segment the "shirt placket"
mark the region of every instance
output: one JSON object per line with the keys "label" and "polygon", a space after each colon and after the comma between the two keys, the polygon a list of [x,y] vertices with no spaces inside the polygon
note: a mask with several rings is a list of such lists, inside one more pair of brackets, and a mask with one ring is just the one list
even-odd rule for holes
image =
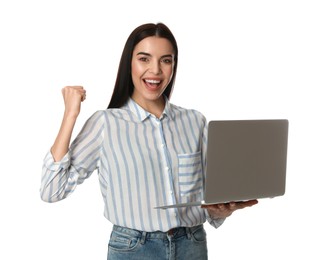
{"label": "shirt placket", "polygon": [[[163,120],[162,119],[154,118],[155,121],[158,128],[159,138],[159,149],[161,153],[162,157],[163,172],[164,176],[166,191],[166,202],[169,206],[170,205],[176,204],[176,199],[174,189],[173,176],[171,164],[165,140],[165,138],[162,125]],[[173,209],[168,209],[171,217],[172,217],[174,221],[179,222],[177,209],[175,208],[171,208]]]}

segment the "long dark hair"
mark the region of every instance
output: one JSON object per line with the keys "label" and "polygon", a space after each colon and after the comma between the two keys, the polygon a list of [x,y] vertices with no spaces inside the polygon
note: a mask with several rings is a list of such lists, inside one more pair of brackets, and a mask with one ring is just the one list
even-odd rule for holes
{"label": "long dark hair", "polygon": [[133,94],[134,88],[131,75],[131,64],[133,51],[136,45],[142,40],[147,37],[155,36],[168,39],[171,43],[174,49],[174,62],[173,75],[171,80],[168,85],[163,94],[169,99],[174,85],[176,74],[178,59],[178,49],[176,41],[174,36],[167,26],[162,23],[152,24],[154,23],[149,23],[140,26],[135,29],[130,35],[127,40],[123,51],[121,57],[118,71],[114,89],[108,108],[118,108],[124,105],[127,101],[129,97]]}

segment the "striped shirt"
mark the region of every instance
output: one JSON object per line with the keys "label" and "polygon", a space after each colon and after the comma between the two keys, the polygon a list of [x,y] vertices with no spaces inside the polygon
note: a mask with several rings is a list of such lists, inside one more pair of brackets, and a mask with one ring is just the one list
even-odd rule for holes
{"label": "striped shirt", "polygon": [[104,215],[112,224],[149,232],[159,230],[164,232],[176,227],[191,227],[204,223],[207,219],[215,228],[222,224],[223,220],[212,220],[205,209],[197,207],[174,208],[165,210],[161,209],[155,209],[156,206],[168,205],[203,200],[204,172],[206,161],[207,126],[205,117],[197,111],[185,109],[171,104],[167,99],[163,115],[158,118],[146,111],[131,99],[120,109],[109,109],[95,112],[87,121],[81,131],[71,145],[69,151],[60,162],[54,162],[52,155],[49,151],[44,160],[40,193],[43,200],[49,202],[54,202],[64,199],[72,193],[76,187],[97,170],[99,181],[104,202]]}

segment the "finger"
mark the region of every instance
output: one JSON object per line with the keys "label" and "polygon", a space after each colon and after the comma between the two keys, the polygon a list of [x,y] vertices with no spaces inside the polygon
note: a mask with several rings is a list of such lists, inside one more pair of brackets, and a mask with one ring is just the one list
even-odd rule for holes
{"label": "finger", "polygon": [[81,100],[84,101],[86,98],[86,90],[84,88],[80,88],[82,89],[79,89],[79,92],[81,96]]}
{"label": "finger", "polygon": [[236,202],[230,202],[229,204],[229,208],[233,211],[237,209],[237,207],[238,207]]}
{"label": "finger", "polygon": [[81,98],[81,102],[83,102],[86,98],[86,92],[82,94]]}
{"label": "finger", "polygon": [[252,206],[258,204],[258,200],[254,199],[256,200],[251,200],[244,202],[244,205],[247,206]]}
{"label": "finger", "polygon": [[86,96],[86,90],[82,87],[73,87],[72,89],[74,92],[79,94],[80,95],[82,96],[80,97]]}
{"label": "finger", "polygon": [[242,209],[246,207],[250,207],[258,203],[258,200],[250,200],[248,201],[238,202],[234,203],[237,205],[233,206],[237,209]]}
{"label": "finger", "polygon": [[207,205],[201,205],[201,208],[203,208],[213,211],[218,211],[219,209],[218,204],[211,204]]}
{"label": "finger", "polygon": [[200,207],[216,211],[225,210],[227,207],[228,209],[228,203],[221,203],[217,204],[203,205]]}
{"label": "finger", "polygon": [[63,92],[77,92],[82,93],[86,91],[87,90],[84,90],[83,86],[67,86],[63,88],[62,91]]}
{"label": "finger", "polygon": [[83,86],[75,85],[73,86],[69,86],[67,87],[79,90],[83,90],[85,88]]}
{"label": "finger", "polygon": [[82,102],[83,101],[86,99],[86,90],[81,86],[67,86],[62,89],[62,93],[64,97],[70,95],[68,96],[79,95]]}
{"label": "finger", "polygon": [[225,204],[218,204],[218,208],[221,210],[224,210],[225,209],[227,205]]}

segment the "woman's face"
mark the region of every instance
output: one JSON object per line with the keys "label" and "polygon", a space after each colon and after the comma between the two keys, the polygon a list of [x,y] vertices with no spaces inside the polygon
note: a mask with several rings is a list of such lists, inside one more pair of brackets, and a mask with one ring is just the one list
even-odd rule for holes
{"label": "woman's face", "polygon": [[174,50],[170,41],[164,38],[153,36],[144,39],[135,46],[132,57],[131,69],[132,79],[134,86],[134,91],[131,97],[140,105],[144,107],[146,104],[153,102],[163,101],[162,95],[172,78],[174,65]]}

